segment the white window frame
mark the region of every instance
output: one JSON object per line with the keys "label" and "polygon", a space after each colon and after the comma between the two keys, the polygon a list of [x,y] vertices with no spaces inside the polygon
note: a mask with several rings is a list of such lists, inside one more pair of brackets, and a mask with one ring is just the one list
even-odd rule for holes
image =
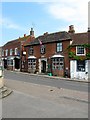
{"label": "white window frame", "polygon": [[45,45],[41,45],[40,52],[41,54],[45,54]]}
{"label": "white window frame", "polygon": [[[58,42],[56,46],[57,47],[56,50],[58,52],[62,52],[63,50],[63,46],[62,42]],[[59,51],[58,49],[59,47]]]}
{"label": "white window frame", "polygon": [[2,50],[2,54],[0,55],[4,56],[4,50]]}
{"label": "white window frame", "polygon": [[55,69],[62,70],[64,69],[64,59],[62,58],[53,58],[52,61],[52,69],[55,70]]}
{"label": "white window frame", "polygon": [[[86,51],[84,47],[85,46],[76,46],[76,54],[78,56],[85,56],[86,55]],[[77,53],[78,51],[78,47],[83,47],[84,49],[84,54],[79,54]]]}
{"label": "white window frame", "polygon": [[8,49],[6,49],[5,52],[5,56],[8,56]]}
{"label": "white window frame", "polygon": [[36,59],[28,59],[28,68],[31,69],[36,69]]}
{"label": "white window frame", "polygon": [[18,55],[18,48],[15,48],[15,55]]}
{"label": "white window frame", "polygon": [[12,55],[13,51],[14,50],[10,49],[10,55]]}

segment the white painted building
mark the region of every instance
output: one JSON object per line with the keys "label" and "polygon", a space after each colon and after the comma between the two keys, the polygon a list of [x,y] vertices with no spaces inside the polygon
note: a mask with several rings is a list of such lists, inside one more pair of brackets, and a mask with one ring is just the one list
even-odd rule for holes
{"label": "white painted building", "polygon": [[[70,54],[71,52],[70,57],[70,77],[73,79],[89,80],[90,78],[90,54],[89,56],[90,52],[90,45],[88,43],[88,36],[89,32],[85,32],[87,33],[83,33],[73,34],[72,37],[73,42],[70,49]],[[89,55],[87,58],[87,54]]]}
{"label": "white painted building", "polygon": [[71,60],[70,63],[70,75],[72,79],[79,79],[86,80],[90,79],[90,60],[86,60],[81,62],[81,64],[77,62],[79,61],[75,60]]}

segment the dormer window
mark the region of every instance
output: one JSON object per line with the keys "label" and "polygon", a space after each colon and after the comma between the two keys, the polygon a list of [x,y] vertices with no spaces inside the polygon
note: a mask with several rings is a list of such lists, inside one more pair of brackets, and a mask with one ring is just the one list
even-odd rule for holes
{"label": "dormer window", "polygon": [[76,49],[76,55],[85,55],[85,50],[84,46],[77,46]]}
{"label": "dormer window", "polygon": [[45,54],[45,45],[41,45],[41,46],[40,50],[41,54]]}
{"label": "dormer window", "polygon": [[56,45],[57,49],[57,52],[62,52],[62,42],[57,43],[57,47]]}

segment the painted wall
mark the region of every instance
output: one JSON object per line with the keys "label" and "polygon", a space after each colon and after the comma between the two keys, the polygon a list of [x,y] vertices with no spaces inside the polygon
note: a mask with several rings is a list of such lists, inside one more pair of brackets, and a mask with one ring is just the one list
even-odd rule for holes
{"label": "painted wall", "polygon": [[[88,60],[85,61],[85,72],[79,72],[77,71],[77,61],[76,60],[70,60],[70,76],[72,79],[83,79],[83,80],[88,80],[88,75],[89,75],[90,78],[90,74],[88,74],[88,71],[89,71],[90,67],[89,66],[90,66],[90,64],[87,64],[90,63],[90,62],[88,62]],[[88,69],[89,68],[89,69]]]}

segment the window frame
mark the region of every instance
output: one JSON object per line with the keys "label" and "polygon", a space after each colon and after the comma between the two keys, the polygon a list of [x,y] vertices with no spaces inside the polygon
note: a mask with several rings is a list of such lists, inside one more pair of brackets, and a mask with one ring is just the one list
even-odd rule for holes
{"label": "window frame", "polygon": [[[63,70],[64,68],[64,58],[53,58],[52,61],[52,69],[54,70],[58,70],[56,69],[60,70]],[[61,66],[61,64],[62,64],[62,65]]]}
{"label": "window frame", "polygon": [[[81,61],[82,60],[77,60],[77,72],[85,72],[85,60]],[[79,62],[83,62],[82,63],[80,66]],[[84,63],[84,64],[83,65],[83,63]],[[81,67],[81,68],[80,69],[80,67]]]}
{"label": "window frame", "polygon": [[14,54],[17,55],[18,55],[18,48],[15,48]]}
{"label": "window frame", "polygon": [[5,56],[8,56],[8,49],[6,49],[5,52]]}
{"label": "window frame", "polygon": [[41,45],[40,49],[40,53],[43,54],[45,54],[46,50],[45,47],[46,49],[45,45]]}
{"label": "window frame", "polygon": [[28,69],[32,69],[35,70],[36,68],[36,59],[28,59]]}
{"label": "window frame", "polygon": [[13,49],[11,47],[10,51],[10,55],[13,55]]}
{"label": "window frame", "polygon": [[4,56],[4,50],[2,50],[2,52],[1,56]]}
{"label": "window frame", "polygon": [[13,60],[12,59],[8,59],[7,62],[8,67],[9,66],[13,66]]}
{"label": "window frame", "polygon": [[63,50],[63,43],[62,42],[58,42],[57,44],[56,42],[56,52],[62,52]]}
{"label": "window frame", "polygon": [[33,46],[30,46],[29,51],[29,55],[33,55],[34,51]]}
{"label": "window frame", "polygon": [[[85,56],[86,52],[86,51],[84,47],[85,46],[76,46],[76,55],[79,56]],[[77,49],[81,49],[78,47],[82,47],[84,52],[85,53],[78,53],[79,50]]]}

